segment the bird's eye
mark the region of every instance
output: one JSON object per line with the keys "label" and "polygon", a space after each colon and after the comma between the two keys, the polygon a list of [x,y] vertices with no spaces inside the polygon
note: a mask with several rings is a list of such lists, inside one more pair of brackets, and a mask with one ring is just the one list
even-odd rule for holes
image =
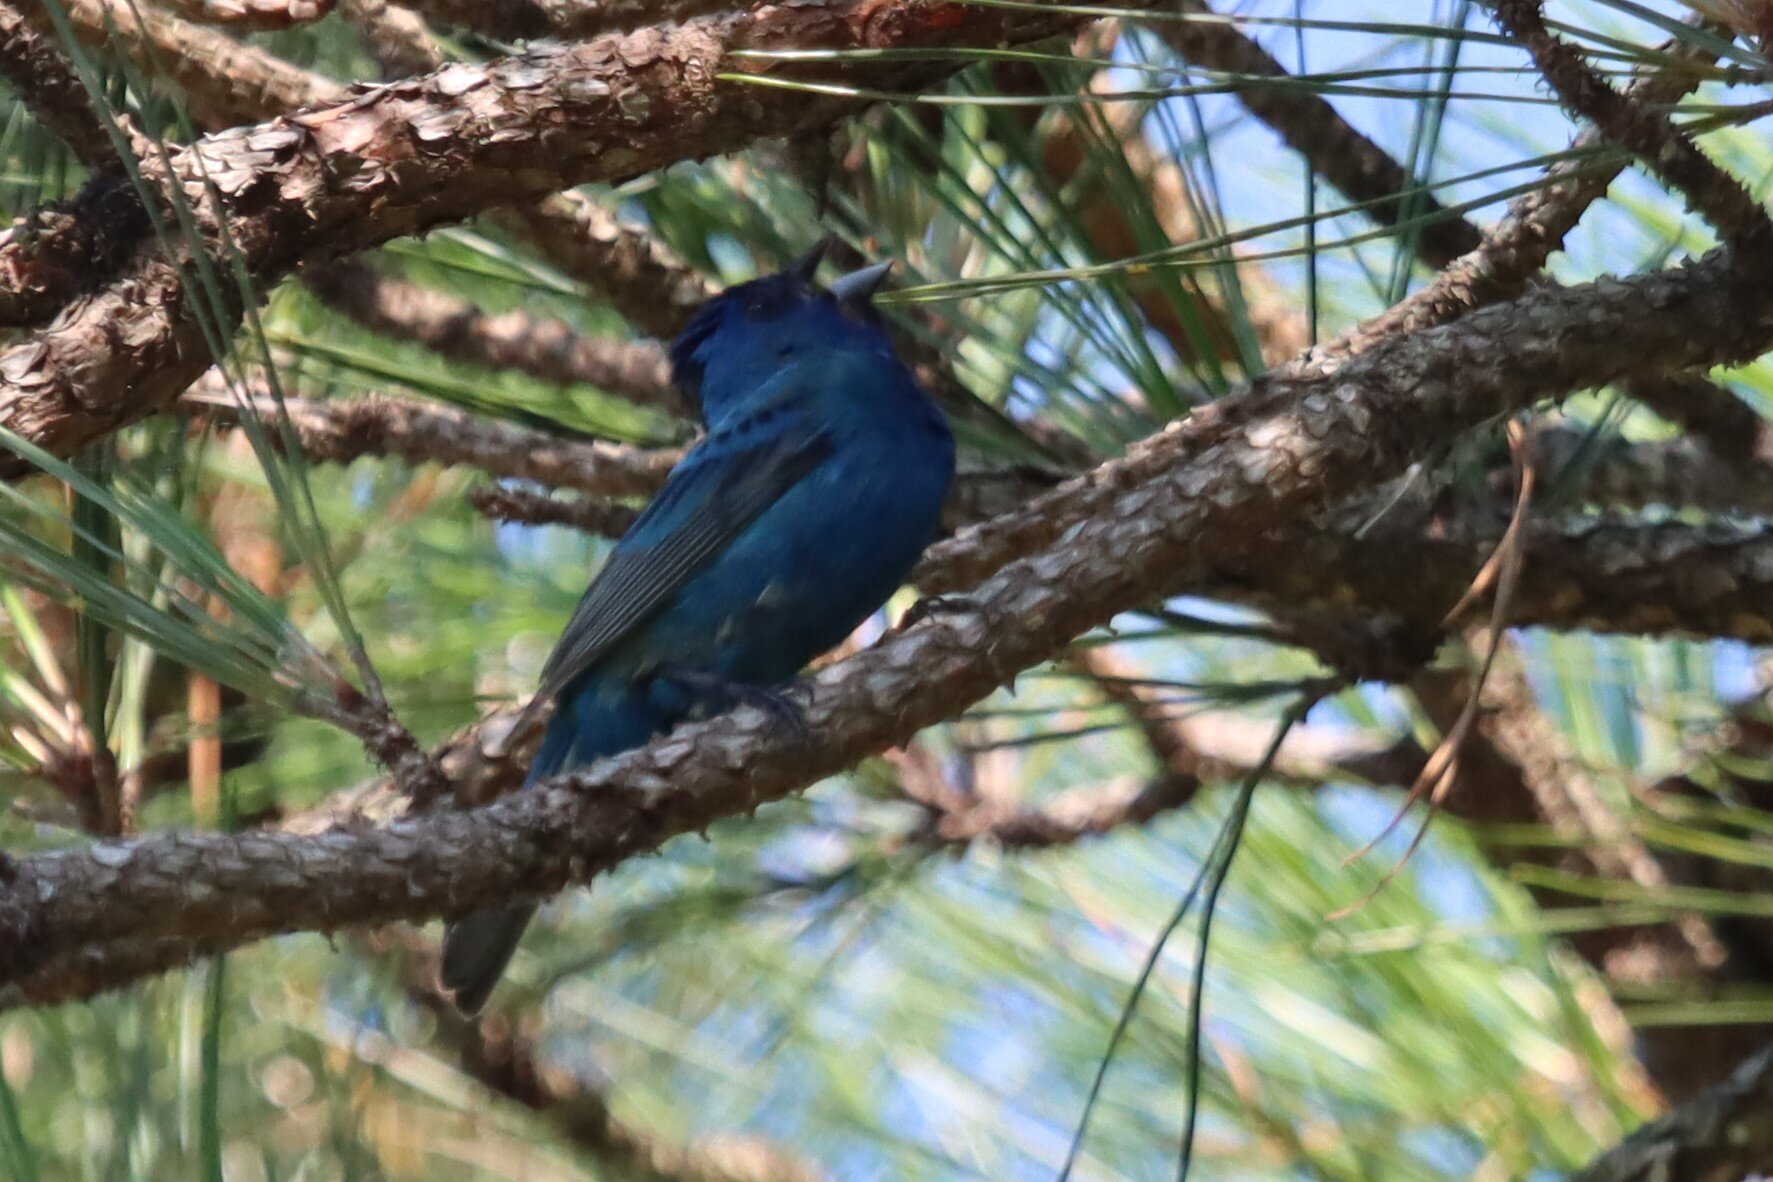
{"label": "bird's eye", "polygon": [[795,349],[790,345],[785,345],[779,348],[778,355],[779,358],[786,358],[792,355]]}

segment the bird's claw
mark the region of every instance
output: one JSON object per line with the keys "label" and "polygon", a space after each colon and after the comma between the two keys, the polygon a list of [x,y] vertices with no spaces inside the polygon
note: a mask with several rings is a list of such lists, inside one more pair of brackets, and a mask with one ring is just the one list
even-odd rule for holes
{"label": "bird's claw", "polygon": [[777,688],[746,685],[704,671],[668,666],[655,670],[654,678],[675,686],[699,699],[703,707],[713,712],[729,710],[741,705],[755,706],[769,717],[775,730],[797,742],[805,740],[809,733],[804,710],[791,694],[791,688]]}
{"label": "bird's claw", "polygon": [[[997,664],[989,638],[998,634],[1004,622],[1002,613],[995,607],[969,594],[946,594],[925,597],[915,602],[905,613],[901,621],[900,629],[907,629],[927,619],[942,615],[974,614],[981,618],[987,639],[986,652],[993,665]],[[1011,694],[1015,692],[1016,670],[1000,670],[1000,679]]]}
{"label": "bird's claw", "polygon": [[808,739],[810,732],[804,708],[794,697],[791,690],[750,687],[737,687],[733,694],[738,703],[754,706],[769,716],[776,733],[795,743],[803,743]]}
{"label": "bird's claw", "polygon": [[946,614],[958,614],[978,611],[981,607],[973,597],[963,594],[943,594],[923,597],[914,602],[905,612],[901,621],[901,628],[909,628],[927,619]]}

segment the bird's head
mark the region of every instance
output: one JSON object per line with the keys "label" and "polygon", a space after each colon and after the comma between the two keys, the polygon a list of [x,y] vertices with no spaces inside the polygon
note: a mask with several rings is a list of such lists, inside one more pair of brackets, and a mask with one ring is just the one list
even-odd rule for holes
{"label": "bird's head", "polygon": [[670,346],[674,382],[697,407],[705,423],[712,425],[781,368],[806,355],[829,350],[874,352],[890,358],[893,350],[882,319],[870,301],[892,265],[884,262],[841,276],[825,289],[813,280],[828,244],[822,242],[787,270],[730,288],[705,302]]}

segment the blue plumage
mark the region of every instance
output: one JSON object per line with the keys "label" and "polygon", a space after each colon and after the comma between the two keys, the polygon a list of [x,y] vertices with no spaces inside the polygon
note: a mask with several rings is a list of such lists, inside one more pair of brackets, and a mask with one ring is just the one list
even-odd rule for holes
{"label": "blue plumage", "polygon": [[[778,687],[844,638],[898,587],[933,534],[953,470],[954,446],[946,421],[896,356],[868,299],[886,268],[868,268],[821,290],[810,281],[816,255],[789,272],[738,286],[707,302],[671,347],[674,379],[699,408],[708,431],[619,543],[579,604],[543,672],[536,700],[558,703],[528,777],[529,783],[643,744],[697,709],[722,709],[736,690]],[[524,906],[472,914],[447,931],[442,982],[465,1012],[480,1009],[506,964],[533,909]]]}

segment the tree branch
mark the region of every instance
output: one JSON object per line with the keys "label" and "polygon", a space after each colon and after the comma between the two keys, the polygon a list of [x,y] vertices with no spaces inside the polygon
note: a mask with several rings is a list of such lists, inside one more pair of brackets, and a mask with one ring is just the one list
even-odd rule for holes
{"label": "tree branch", "polygon": [[[834,0],[648,29],[571,46],[547,46],[484,66],[452,65],[422,79],[388,84],[337,105],[207,136],[173,158],[170,181],[184,188],[210,227],[227,224],[229,248],[257,284],[273,283],[302,261],[344,254],[501,205],[590,181],[619,181],[684,159],[737,149],[758,138],[825,124],[860,105],[859,101],[725,79],[754,63],[727,55],[753,48],[892,48],[1028,41],[1066,30],[1085,18],[1075,14],[988,7],[956,8],[929,0]],[[149,253],[106,289],[0,356],[0,424],[59,454],[70,452],[169,403],[211,360],[179,262]],[[894,61],[848,78],[874,85],[927,85],[957,68],[955,61]],[[209,309],[228,326],[239,321],[240,307]]]}
{"label": "tree branch", "polygon": [[687,409],[671,381],[664,350],[655,341],[627,341],[589,336],[564,321],[540,317],[519,310],[489,314],[469,301],[382,274],[362,262],[344,261],[306,272],[306,283],[324,303],[373,331],[419,343],[449,359],[495,369],[514,369],[544,381],[566,385],[587,384],[642,405],[653,405],[679,415]]}
{"label": "tree branch", "polygon": [[[128,57],[152,81],[163,73],[179,86],[200,125],[221,126],[237,123],[243,110],[264,117],[319,101],[335,101],[343,95],[343,87],[212,29],[186,21],[139,0],[59,0],[73,30],[81,41],[96,47],[109,46]],[[26,12],[42,33],[54,35],[46,5]]]}
{"label": "tree branch", "polygon": [[1309,167],[1353,202],[1366,203],[1363,213],[1382,226],[1393,226],[1406,219],[1424,219],[1416,232],[1421,256],[1437,269],[1477,248],[1482,236],[1476,225],[1443,209],[1385,150],[1351,125],[1320,95],[1284,83],[1291,78],[1286,68],[1202,0],[1181,0],[1176,8],[1189,19],[1153,22],[1153,29],[1178,55],[1195,66],[1230,76],[1240,101],[1304,158]]}
{"label": "tree branch", "polygon": [[1542,0],[1490,0],[1500,26],[1529,50],[1540,71],[1568,111],[1593,123],[1606,138],[1625,147],[1672,190],[1685,196],[1691,208],[1707,220],[1726,241],[1749,250],[1763,250],[1773,239],[1773,220],[1737,179],[1712,162],[1666,116],[1612,89],[1575,49],[1549,32],[1544,23]]}
{"label": "tree branch", "polygon": [[493,217],[503,228],[531,244],[539,256],[577,281],[641,332],[665,341],[676,335],[697,307],[716,292],[714,285],[645,227],[620,220],[615,214],[582,193],[568,191],[553,195],[531,206],[495,211]]}
{"label": "tree branch", "polygon": [[[1566,158],[1547,169],[1546,183],[1511,202],[1507,215],[1486,232],[1477,247],[1445,267],[1428,286],[1316,350],[1321,359],[1356,353],[1399,331],[1413,331],[1453,320],[1473,309],[1519,295],[1562,244],[1589,206],[1603,195],[1629,161],[1624,157],[1594,158],[1606,145],[1605,135],[1592,127],[1575,136]],[[1698,86],[1701,68],[1713,59],[1712,51],[1676,39],[1661,46],[1656,56],[1659,66],[1635,80],[1624,94],[1633,102],[1647,105],[1673,104]],[[1716,22],[1697,18],[1696,27],[1716,30]]]}
{"label": "tree branch", "polygon": [[[472,466],[495,477],[530,480],[553,487],[573,489],[603,497],[645,497],[657,490],[682,453],[674,449],[643,448],[599,440],[576,440],[498,422],[430,402],[378,395],[359,399],[319,402],[289,397],[283,403],[305,455],[314,461],[346,463],[365,455],[393,455],[411,462]],[[219,379],[207,380],[181,398],[180,408],[230,423],[238,421],[240,409]],[[250,392],[256,414],[273,423],[278,409],[266,390]]]}
{"label": "tree branch", "polygon": [[1571,1182],[1659,1182],[1663,1179],[1678,1179],[1682,1182],[1739,1182],[1763,1174],[1773,1158],[1773,1047],[1745,1061],[1730,1080],[1709,1089],[1635,1133],[1571,1177]]}
{"label": "tree branch", "polygon": [[[1432,331],[1396,338],[1317,381],[1267,379],[1231,397],[1233,415],[1249,425],[1194,455],[1176,427],[1036,501],[1028,511],[1068,528],[1058,542],[1007,565],[952,607],[807,680],[806,738],[781,735],[766,712],[749,708],[697,725],[572,776],[467,812],[436,814],[378,829],[321,834],[173,835],[41,855],[16,863],[15,882],[0,893],[0,914],[12,917],[0,970],[7,1004],[56,995],[67,963],[117,940],[236,946],[271,934],[450,914],[583,881],[680,834],[779,798],[968,707],[1016,672],[1049,657],[1074,636],[1187,584],[1224,557],[1248,553],[1269,529],[1381,483],[1469,428],[1542,399],[1615,380],[1624,369],[1681,370],[1748,359],[1773,343],[1773,286],[1767,283],[1768,260],[1720,252],[1673,270],[1539,293]],[[1019,553],[992,544],[1031,534],[1013,513],[961,534],[952,545],[989,549],[1005,561]]]}
{"label": "tree branch", "polygon": [[564,525],[598,536],[614,538],[620,536],[632,525],[639,511],[629,506],[589,497],[555,498],[545,493],[494,486],[481,486],[470,491],[469,500],[476,510],[491,519],[506,523],[532,525]]}
{"label": "tree branch", "polygon": [[221,25],[242,31],[266,31],[283,29],[316,21],[327,15],[334,6],[334,0],[163,0],[170,8],[186,19],[200,23]]}
{"label": "tree branch", "polygon": [[743,5],[735,0],[409,0],[409,6],[437,25],[469,29],[489,37],[506,40],[547,37],[563,40],[580,40],[612,31],[673,20],[681,20]]}
{"label": "tree branch", "polygon": [[0,0],[0,74],[46,128],[63,140],[82,162],[92,168],[117,164],[117,151],[77,74],[51,38],[35,31],[10,0]]}

